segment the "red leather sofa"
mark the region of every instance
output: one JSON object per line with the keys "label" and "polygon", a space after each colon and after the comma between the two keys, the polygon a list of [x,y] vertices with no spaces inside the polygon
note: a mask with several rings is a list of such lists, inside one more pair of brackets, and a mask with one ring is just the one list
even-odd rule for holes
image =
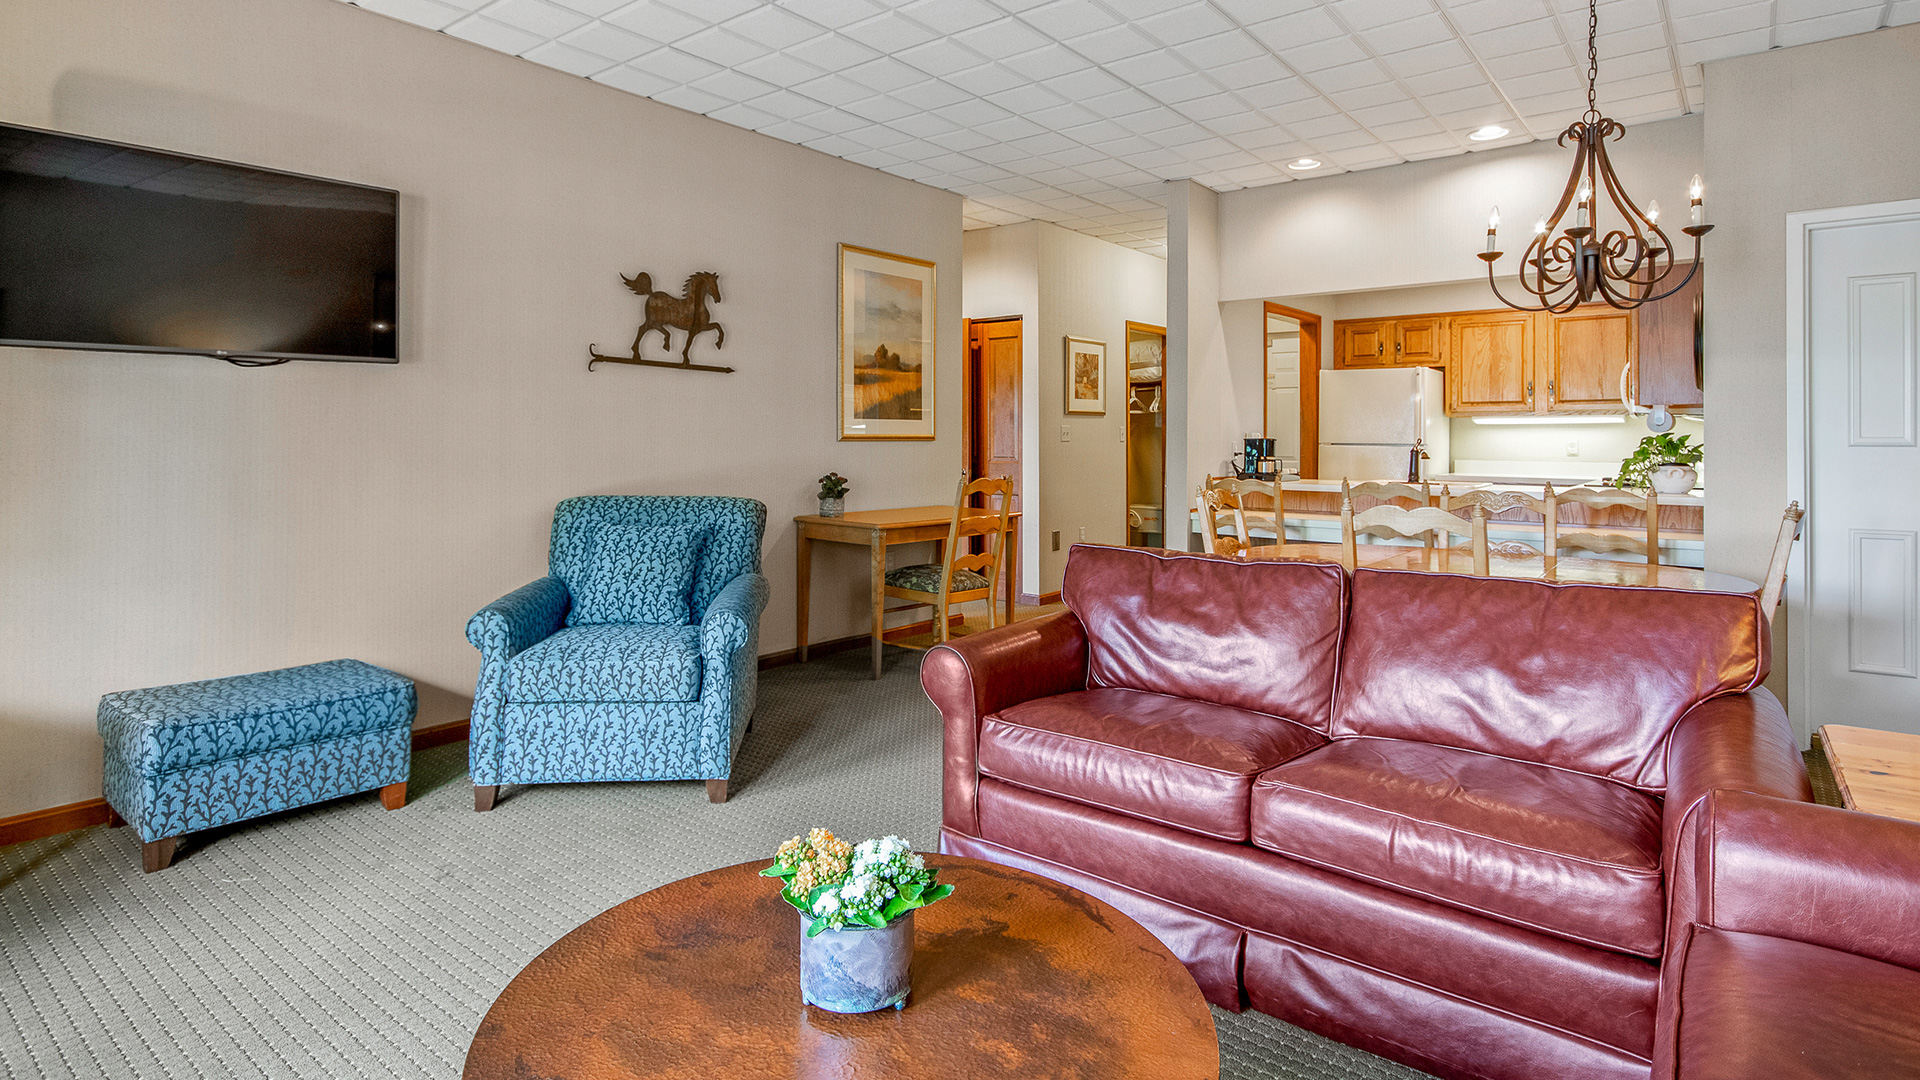
{"label": "red leather sofa", "polygon": [[929,652],[921,682],[944,718],[943,850],[1030,869],[1105,899],[1145,924],[1185,962],[1210,1001],[1232,1010],[1246,1006],[1446,1078],[1650,1077],[1660,976],[1672,934],[1668,886],[1683,825],[1707,791],[1727,786],[1807,802],[1811,792],[1783,709],[1759,684],[1768,669],[1768,629],[1753,597],[1338,568],[1336,564],[1259,562],[1081,545],[1071,551],[1062,594],[1069,611],[963,639]]}
{"label": "red leather sofa", "polygon": [[1920,824],[1734,791],[1710,792],[1683,843],[1682,874],[1691,869],[1693,919],[1680,930],[1663,971],[1655,1074],[1661,1080],[1861,1080],[1920,1076]]}

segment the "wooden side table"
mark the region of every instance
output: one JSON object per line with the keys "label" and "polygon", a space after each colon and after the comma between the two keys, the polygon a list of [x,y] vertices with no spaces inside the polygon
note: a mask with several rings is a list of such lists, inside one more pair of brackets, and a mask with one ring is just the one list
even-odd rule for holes
{"label": "wooden side table", "polygon": [[1851,726],[1827,725],[1820,727],[1821,743],[1846,807],[1868,813],[1920,822],[1920,736]]}
{"label": "wooden side table", "polygon": [[[808,655],[812,545],[815,540],[866,546],[870,552],[871,653],[873,679],[881,678],[884,628],[886,549],[892,545],[932,541],[944,546],[955,513],[952,505],[848,512],[842,516],[799,515],[794,518],[797,528],[797,595],[796,660],[806,662]],[[1013,622],[1015,609],[1013,561],[1019,557],[1019,510],[1011,513],[1006,550],[1012,558],[1005,559],[1005,622]]]}

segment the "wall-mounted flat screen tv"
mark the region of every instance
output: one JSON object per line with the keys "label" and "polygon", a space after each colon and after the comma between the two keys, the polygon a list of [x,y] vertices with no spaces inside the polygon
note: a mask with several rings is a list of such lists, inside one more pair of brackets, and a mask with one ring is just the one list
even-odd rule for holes
{"label": "wall-mounted flat screen tv", "polygon": [[396,362],[396,192],[27,128],[0,124],[0,345],[203,354],[244,363],[289,360]]}

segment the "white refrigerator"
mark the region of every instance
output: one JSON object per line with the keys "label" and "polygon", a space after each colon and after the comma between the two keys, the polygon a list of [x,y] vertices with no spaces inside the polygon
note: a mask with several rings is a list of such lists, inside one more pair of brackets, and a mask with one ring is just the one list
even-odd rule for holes
{"label": "white refrigerator", "polygon": [[1320,371],[1318,477],[1323,480],[1408,480],[1409,453],[1416,439],[1422,441],[1430,459],[1422,462],[1422,476],[1451,471],[1450,426],[1444,410],[1444,372],[1435,368],[1409,367]]}

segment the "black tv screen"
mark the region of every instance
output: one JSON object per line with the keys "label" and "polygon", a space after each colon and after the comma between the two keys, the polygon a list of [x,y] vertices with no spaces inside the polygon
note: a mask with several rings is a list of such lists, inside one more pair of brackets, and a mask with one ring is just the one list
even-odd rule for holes
{"label": "black tv screen", "polygon": [[0,345],[206,354],[239,361],[296,359],[389,362],[396,361],[396,192],[32,129],[0,123]]}

